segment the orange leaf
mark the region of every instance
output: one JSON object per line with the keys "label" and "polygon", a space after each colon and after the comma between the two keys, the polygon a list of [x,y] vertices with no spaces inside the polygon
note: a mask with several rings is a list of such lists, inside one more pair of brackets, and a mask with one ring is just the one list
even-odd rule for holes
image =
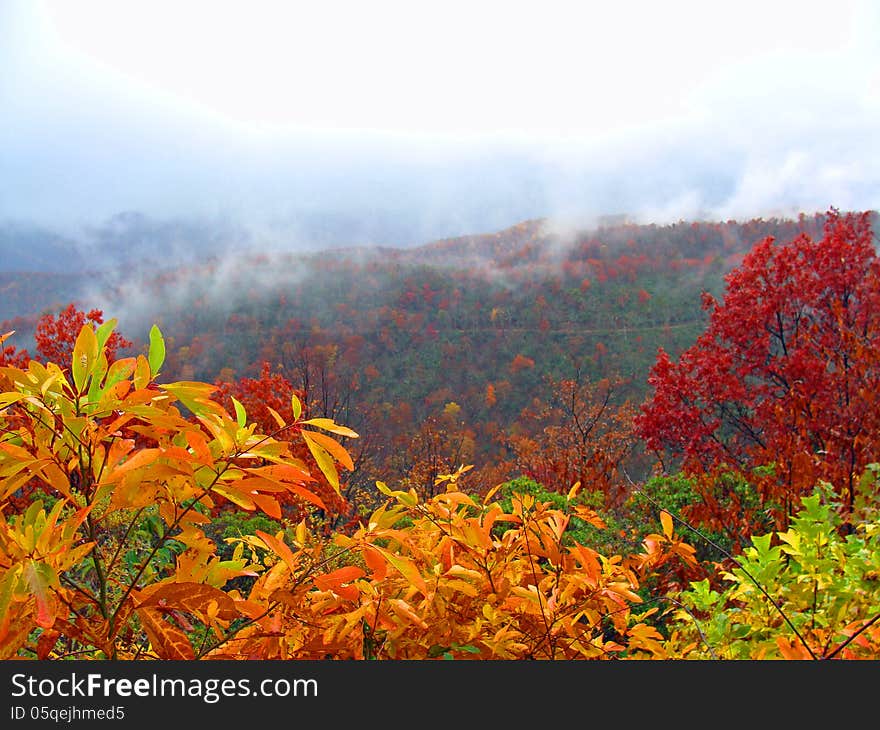
{"label": "orange leaf", "polygon": [[280,520],[282,516],[280,505],[276,499],[268,495],[254,493],[249,496],[259,509],[272,518]]}
{"label": "orange leaf", "polygon": [[[147,465],[160,455],[160,449],[156,448],[146,448],[138,451],[135,454],[120,465],[114,468],[111,477],[115,477],[118,475],[137,468],[142,467]],[[103,481],[111,481],[110,477]]]}
{"label": "orange leaf", "polygon": [[351,601],[357,601],[360,595],[360,592],[357,586],[351,585],[350,584],[337,587],[334,592],[342,598]]}
{"label": "orange leaf", "polygon": [[195,653],[185,633],[181,630],[164,619],[162,611],[156,608],[138,608],[136,612],[153,648],[156,652],[160,659],[179,660],[195,660]]}
{"label": "orange leaf", "polygon": [[296,574],[297,564],[295,556],[285,542],[257,529],[255,533],[267,546],[271,550],[284,561],[292,574]]}
{"label": "orange leaf", "polygon": [[665,510],[661,510],[660,517],[664,535],[671,540],[674,532],[672,515]]}
{"label": "orange leaf", "polygon": [[61,634],[58,630],[53,628],[45,630],[42,632],[37,642],[37,658],[44,661],[49,655],[55,646]]}
{"label": "orange leaf", "polygon": [[326,574],[315,576],[313,580],[315,585],[321,590],[331,590],[337,592],[339,587],[365,575],[364,571],[360,568],[356,566],[345,566]]}
{"label": "orange leaf", "polygon": [[787,660],[796,660],[811,659],[810,654],[800,642],[796,643],[782,636],[777,636],[776,641],[778,647],[783,658]]}
{"label": "orange leaf", "polygon": [[314,504],[320,508],[326,510],[326,506],[317,494],[296,484],[286,484],[287,489],[291,492],[301,497]]}
{"label": "orange leaf", "polygon": [[176,608],[192,614],[208,615],[210,605],[213,601],[217,606],[214,615],[223,620],[231,620],[240,616],[236,609],[234,600],[220,589],[207,584],[191,582],[176,582],[164,584],[150,593],[148,598],[138,605],[140,609],[154,607],[159,605]]}
{"label": "orange leaf", "polygon": [[201,432],[192,430],[185,431],[186,442],[192,449],[199,462],[206,466],[212,466],[214,461],[206,440]]}
{"label": "orange leaf", "polygon": [[363,550],[363,556],[366,563],[372,574],[373,580],[382,581],[385,577],[387,573],[387,567],[388,563],[379,551],[369,546],[365,546]]}
{"label": "orange leaf", "polygon": [[272,464],[265,466],[245,470],[255,475],[278,481],[287,481],[302,482],[315,481],[309,472],[290,464]]}

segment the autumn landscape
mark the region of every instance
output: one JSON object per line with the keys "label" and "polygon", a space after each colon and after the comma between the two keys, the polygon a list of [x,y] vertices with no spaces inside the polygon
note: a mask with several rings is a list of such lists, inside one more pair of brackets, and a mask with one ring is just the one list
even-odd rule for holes
{"label": "autumn landscape", "polygon": [[[5,658],[217,659],[482,659],[872,658],[878,649],[876,404],[880,275],[874,213],[830,211],[788,219],[639,225],[617,220],[591,230],[558,232],[537,219],[495,233],[452,238],[409,249],[339,249],[302,256],[251,255],[148,272],[114,290],[112,271],[78,274],[79,296],[50,274],[6,272],[2,380],[2,651]],[[129,317],[124,330],[113,311]]]}
{"label": "autumn landscape", "polygon": [[[865,666],[880,657],[880,53],[880,6],[867,0],[730,4],[450,1],[434,6],[397,0],[245,3],[0,0],[0,674],[7,672],[11,720],[142,720],[149,708],[161,722],[198,702],[202,724],[263,722],[252,697],[295,724],[292,702],[315,700],[319,678],[325,723],[416,721],[442,708],[454,722],[531,705],[546,725],[563,701],[585,717],[601,704],[623,717],[640,707],[693,719],[697,694],[757,714],[761,692],[782,712],[820,700],[805,675],[792,694],[753,674],[741,687],[717,667]],[[625,694],[616,704],[583,672],[589,670]],[[700,664],[705,694],[677,671]],[[649,677],[659,666],[670,687]]]}

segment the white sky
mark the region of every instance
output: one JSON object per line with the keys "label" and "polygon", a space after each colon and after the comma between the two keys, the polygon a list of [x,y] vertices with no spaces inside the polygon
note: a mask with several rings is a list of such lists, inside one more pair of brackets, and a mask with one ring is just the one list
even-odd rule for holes
{"label": "white sky", "polygon": [[[847,2],[636,2],[360,1],[267,2],[0,0],[0,159],[22,184],[0,170],[0,218],[54,211],[79,204],[84,215],[106,215],[121,204],[161,212],[164,202],[154,182],[186,162],[187,187],[176,196],[178,213],[217,177],[216,160],[234,148],[239,171],[245,159],[252,180],[291,173],[275,154],[312,134],[336,136],[337,164],[358,160],[350,178],[389,154],[400,165],[460,157],[482,148],[528,150],[558,177],[541,181],[564,209],[577,208],[578,195],[598,197],[617,185],[624,206],[673,216],[710,208],[721,214],[759,214],[774,207],[877,206],[879,154],[872,133],[880,116],[880,2]],[[709,194],[700,187],[715,168],[727,195]],[[244,181],[236,192],[258,200],[265,188]],[[93,192],[80,198],[68,189],[77,178]],[[107,189],[105,206],[85,201]],[[124,194],[122,164],[132,189],[128,199]],[[162,148],[148,153],[138,138]],[[211,198],[218,206],[230,189]]]}
{"label": "white sky", "polygon": [[721,88],[722,96],[748,94],[750,87],[775,82],[808,90],[833,79],[841,92],[876,101],[880,27],[868,4],[849,2],[597,2],[450,0],[440,3],[407,1],[209,2],[190,0],[135,2],[100,0],[36,0],[47,50],[59,66],[70,65],[85,77],[130,85],[131,93],[162,97],[171,104],[198,105],[231,121],[247,124],[442,132],[587,132],[696,114]]}

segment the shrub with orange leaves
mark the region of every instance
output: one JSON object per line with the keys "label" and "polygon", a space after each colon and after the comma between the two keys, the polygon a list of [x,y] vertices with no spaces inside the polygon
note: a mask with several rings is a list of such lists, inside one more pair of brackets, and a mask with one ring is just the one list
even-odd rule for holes
{"label": "shrub with orange leaves", "polygon": [[[489,494],[480,501],[462,491],[461,478],[470,466],[437,478],[444,491],[422,502],[415,491],[392,490],[380,481],[376,486],[390,498],[350,535],[337,535],[331,551],[300,526],[290,546],[279,535],[242,538],[241,543],[267,567],[248,594],[234,597],[253,614],[253,624],[210,653],[212,657],[402,659],[597,659],[666,657],[660,632],[643,620],[656,609],[638,615],[638,565],[646,566],[659,555],[662,545],[644,546],[654,552],[629,558],[607,557],[584,545],[563,543],[569,516],[527,495],[516,495],[509,513]],[[594,511],[582,507],[580,518],[599,521]],[[683,554],[681,542],[670,539]]]}
{"label": "shrub with orange leaves", "polygon": [[[44,658],[193,658],[212,632],[219,632],[241,613],[223,587],[232,579],[257,575],[245,559],[221,560],[203,528],[218,496],[245,510],[281,518],[278,495],[291,492],[324,508],[311,486],[316,481],[289,443],[259,432],[239,403],[233,416],[211,398],[214,386],[197,382],[156,383],[166,348],[159,328],[151,329],[149,353],[110,361],[110,341],[115,319],[97,328],[84,323],[73,345],[69,368],[31,360],[25,369],[0,366],[0,659],[18,656]],[[328,481],[336,471],[340,445],[319,430],[353,437],[358,435],[328,419],[301,419],[294,408],[296,433],[315,442],[316,459]],[[24,509],[17,509],[11,499],[25,486],[36,483],[38,487]],[[199,640],[189,638],[195,621],[204,633]]]}

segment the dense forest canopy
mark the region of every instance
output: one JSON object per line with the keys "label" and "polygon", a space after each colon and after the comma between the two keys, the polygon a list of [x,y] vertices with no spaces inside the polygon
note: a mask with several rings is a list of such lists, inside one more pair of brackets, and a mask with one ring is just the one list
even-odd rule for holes
{"label": "dense forest canopy", "polygon": [[[200,263],[122,271],[110,270],[72,278],[49,274],[8,274],[0,315],[25,339],[39,315],[75,301],[82,310],[98,308],[119,318],[122,333],[143,331],[159,323],[169,342],[167,373],[183,379],[226,380],[257,377],[266,367],[295,386],[321,394],[312,406],[325,415],[338,416],[399,449],[434,449],[412,435],[422,429],[437,431],[445,408],[453,402],[457,414],[436,457],[448,468],[467,458],[498,466],[499,475],[512,452],[502,431],[536,409],[535,398],[550,403],[555,382],[575,377],[591,380],[615,378],[614,405],[644,397],[647,373],[659,346],[674,354],[691,344],[706,320],[699,306],[701,292],[721,293],[724,276],[756,241],[770,234],[782,238],[821,230],[822,215],[789,219],[639,225],[618,219],[592,230],[564,229],[548,220],[527,221],[496,233],[455,238],[409,249],[335,249],[320,254],[230,253]],[[371,464],[383,479],[409,477],[409,459],[380,456]],[[362,480],[371,485],[375,473]]]}

